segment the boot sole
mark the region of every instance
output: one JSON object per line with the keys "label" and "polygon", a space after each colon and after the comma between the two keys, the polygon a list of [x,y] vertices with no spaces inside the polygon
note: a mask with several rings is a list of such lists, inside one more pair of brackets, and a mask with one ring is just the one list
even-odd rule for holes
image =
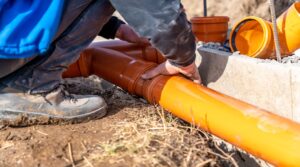
{"label": "boot sole", "polygon": [[5,115],[1,116],[0,114],[0,117],[4,117],[0,119],[0,125],[10,126],[15,127],[25,126],[38,125],[61,124],[59,125],[81,123],[91,121],[89,120],[99,119],[103,117],[107,114],[107,105],[104,106],[87,114],[83,114],[75,116],[61,116],[50,115],[39,113],[26,113],[18,111],[10,111],[4,110],[6,111],[0,111],[0,113],[5,113]]}

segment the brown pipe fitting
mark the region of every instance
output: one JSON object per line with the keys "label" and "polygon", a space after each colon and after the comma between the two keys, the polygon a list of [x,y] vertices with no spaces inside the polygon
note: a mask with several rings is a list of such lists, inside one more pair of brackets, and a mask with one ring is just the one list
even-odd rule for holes
{"label": "brown pipe fitting", "polygon": [[229,17],[225,16],[213,16],[209,17],[195,17],[191,18],[192,30],[195,35],[197,39],[197,41],[210,42],[218,42],[222,43],[226,41],[228,28]]}
{"label": "brown pipe fitting", "polygon": [[143,90],[142,97],[144,97],[149,103],[154,104],[159,104],[159,102],[161,98],[161,94],[165,85],[170,78],[170,76],[166,76],[160,75],[162,76],[158,76],[151,80],[146,81],[143,86]]}
{"label": "brown pipe fitting", "polygon": [[74,63],[69,66],[69,67],[62,75],[63,78],[83,77],[89,77],[87,76],[91,75],[91,66],[92,56],[88,55],[90,54],[85,54],[90,51],[87,50],[82,53],[81,54],[79,59]]}
{"label": "brown pipe fitting", "polygon": [[136,59],[140,59],[157,63],[158,65],[166,60],[162,54],[156,49],[153,47],[149,45],[148,46],[131,43],[125,41],[117,40],[112,40],[114,41],[110,41],[96,42],[91,44],[90,48],[105,48],[114,50],[119,51],[126,54],[131,57],[135,58]]}
{"label": "brown pipe fitting", "polygon": [[[154,48],[155,47],[147,46],[142,46],[137,44],[129,43],[124,41],[118,40],[114,40],[116,41],[109,41],[92,43],[89,47],[89,48],[84,51],[76,62],[70,65],[68,69],[63,74],[63,78],[68,78],[77,77],[81,76],[86,77],[92,74],[91,68],[92,56],[90,56],[90,52],[95,52],[92,50],[96,49],[100,52],[104,52],[104,54],[109,54],[108,51],[112,53],[116,53],[117,50],[120,54],[126,54],[127,57],[131,57],[133,61],[134,60],[144,60],[155,63],[159,64],[165,61],[166,60],[161,53]],[[114,65],[116,63],[107,62],[110,64]],[[136,62],[139,63],[140,61]]]}
{"label": "brown pipe fitting", "polygon": [[[145,80],[141,79],[141,75],[147,71],[155,67],[158,64],[151,62],[147,62],[140,59],[135,59],[132,55],[130,56],[121,52],[103,47],[102,43],[98,43],[97,45],[93,45],[89,48],[82,52],[80,57],[77,62],[69,66],[68,70],[63,73],[63,78],[69,77],[88,76],[94,74],[119,86],[130,93],[145,97],[148,101],[154,104],[159,102],[160,94],[162,90],[164,83],[168,80],[169,76],[159,76],[152,80]],[[145,54],[149,54],[151,58],[151,54],[155,54],[157,51],[149,49]],[[125,50],[129,50],[123,45],[118,49]],[[132,47],[130,44],[127,46]]]}
{"label": "brown pipe fitting", "polygon": [[134,94],[142,95],[142,91],[137,91],[142,88],[137,88],[138,83],[141,82],[143,83],[145,81],[141,81],[140,76],[150,69],[156,66],[156,64],[152,62],[146,62],[141,60],[135,59],[123,53],[114,50],[103,48],[88,49],[88,54],[92,56],[92,65],[91,63],[92,70],[92,74],[100,76],[104,79],[109,81],[121,87],[131,93]]}
{"label": "brown pipe fitting", "polygon": [[130,43],[125,41],[119,40],[111,40],[107,41],[95,42],[90,45],[89,48],[105,48],[114,50],[118,51],[125,52],[136,50],[141,50],[141,45],[134,43]]}
{"label": "brown pipe fitting", "polygon": [[65,78],[70,78],[79,77],[83,76],[81,74],[80,68],[77,62],[79,61],[76,61],[76,62],[70,65],[67,70],[63,72],[62,77]]}

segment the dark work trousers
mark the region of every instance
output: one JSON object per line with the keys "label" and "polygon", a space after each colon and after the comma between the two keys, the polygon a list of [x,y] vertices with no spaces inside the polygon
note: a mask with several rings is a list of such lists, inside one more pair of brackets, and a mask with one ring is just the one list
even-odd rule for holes
{"label": "dark work trousers", "polygon": [[48,51],[45,55],[40,55],[27,59],[5,60],[0,60],[0,84],[22,90],[33,94],[50,92],[61,84],[62,79],[61,75],[67,67],[78,59],[80,52],[90,44],[100,31],[105,23],[109,20],[116,8],[124,18],[140,35],[150,38],[152,44],[160,50],[174,65],[183,66],[191,64],[195,58],[195,39],[192,33],[190,25],[187,20],[185,15],[181,10],[179,0],[158,0],[156,1],[148,0],[69,0],[65,3],[65,8],[60,27]]}
{"label": "dark work trousers", "polygon": [[[109,20],[115,9],[108,0],[68,0],[65,5],[65,9],[59,29],[52,43],[51,47],[45,55],[40,55],[36,56],[32,59],[0,60],[0,71],[7,71],[4,69],[9,69],[9,72],[16,71],[1,79],[1,84],[28,92],[33,94],[50,92],[61,84],[63,71],[71,64],[79,58],[81,52],[90,44],[100,31],[105,23]],[[2,72],[2,75],[7,75],[7,72]],[[10,67],[6,65],[9,61]]]}

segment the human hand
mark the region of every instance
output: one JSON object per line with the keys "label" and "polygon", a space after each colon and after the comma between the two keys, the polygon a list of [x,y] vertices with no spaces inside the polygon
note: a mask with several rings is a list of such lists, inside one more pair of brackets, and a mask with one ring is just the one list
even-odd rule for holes
{"label": "human hand", "polygon": [[140,37],[130,26],[126,24],[122,24],[119,28],[116,33],[116,37],[120,39],[131,43],[135,43],[143,45],[150,45],[150,43],[148,39],[146,38]]}
{"label": "human hand", "polygon": [[151,79],[159,75],[173,75],[181,73],[189,78],[194,82],[198,84],[201,84],[202,81],[197,67],[195,63],[192,63],[191,65],[184,67],[179,67],[172,65],[167,59],[167,61],[159,65],[155,68],[149,71],[148,71],[144,74],[142,76],[143,79]]}

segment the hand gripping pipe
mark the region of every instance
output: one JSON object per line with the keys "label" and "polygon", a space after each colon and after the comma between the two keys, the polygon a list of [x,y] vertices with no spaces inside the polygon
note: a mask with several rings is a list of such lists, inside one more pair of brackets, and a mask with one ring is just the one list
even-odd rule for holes
{"label": "hand gripping pipe", "polygon": [[[194,83],[180,76],[158,76],[151,80],[145,80],[141,79],[141,75],[148,70],[155,67],[156,63],[143,60],[119,51],[100,47],[102,44],[96,44],[82,53],[80,59],[65,72],[64,76],[87,76],[91,74],[97,75],[121,87],[132,94],[142,96],[151,103],[158,104],[176,116],[209,132],[256,156],[277,166],[299,166],[300,162],[300,124],[245,103],[225,95],[223,95],[205,87]],[[152,55],[143,55],[140,57],[147,57]]]}

